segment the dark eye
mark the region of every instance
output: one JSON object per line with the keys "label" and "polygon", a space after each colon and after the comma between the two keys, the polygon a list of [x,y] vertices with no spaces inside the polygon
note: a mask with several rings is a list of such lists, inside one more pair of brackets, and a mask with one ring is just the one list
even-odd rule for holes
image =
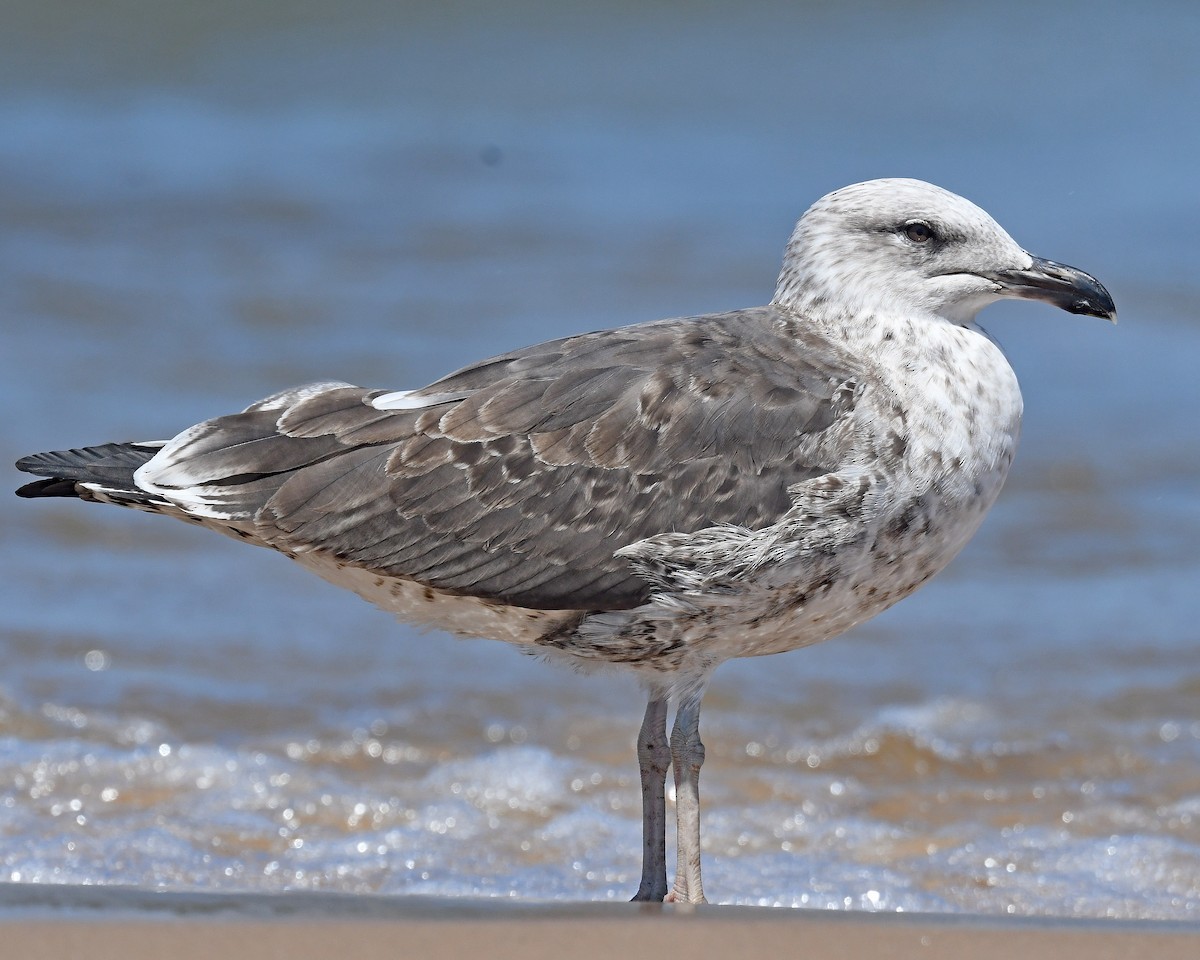
{"label": "dark eye", "polygon": [[934,230],[929,223],[919,220],[907,221],[903,228],[903,232],[907,239],[912,242],[918,244],[923,244],[935,239],[936,235]]}

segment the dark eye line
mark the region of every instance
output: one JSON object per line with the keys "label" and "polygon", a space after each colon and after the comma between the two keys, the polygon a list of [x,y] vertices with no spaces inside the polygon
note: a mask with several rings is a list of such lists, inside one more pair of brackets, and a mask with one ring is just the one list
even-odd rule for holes
{"label": "dark eye line", "polygon": [[[883,235],[891,235],[906,239],[918,246],[940,246],[961,241],[963,237],[956,233],[943,232],[943,227],[936,227],[928,221],[914,218],[897,224],[876,226],[872,229]],[[928,230],[928,236],[922,241],[915,241],[906,235],[909,228],[919,224]]]}

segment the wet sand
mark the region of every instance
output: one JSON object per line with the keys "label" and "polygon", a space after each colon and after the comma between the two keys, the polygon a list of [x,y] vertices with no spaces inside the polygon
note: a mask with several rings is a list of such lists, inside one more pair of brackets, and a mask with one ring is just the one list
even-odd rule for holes
{"label": "wet sand", "polygon": [[306,958],[487,957],[491,960],[671,955],[699,958],[738,955],[749,949],[763,956],[803,955],[807,960],[868,957],[933,960],[1085,957],[1089,960],[1191,960],[1200,955],[1200,924],[1186,923],[831,912],[743,907],[610,904],[575,904],[311,894],[263,895],[159,893],[121,888],[7,884],[0,887],[0,938],[7,956],[33,960],[87,956],[90,960],[158,958]]}

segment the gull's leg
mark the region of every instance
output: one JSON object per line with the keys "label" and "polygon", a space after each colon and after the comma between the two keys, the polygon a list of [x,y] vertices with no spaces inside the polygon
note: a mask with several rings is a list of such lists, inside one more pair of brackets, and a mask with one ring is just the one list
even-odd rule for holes
{"label": "gull's leg", "polygon": [[677,841],[678,852],[677,869],[672,899],[677,902],[694,903],[706,902],[702,891],[701,873],[699,775],[704,758],[704,747],[699,736],[699,715],[703,690],[683,695],[678,708],[670,740],[671,756],[676,787]]}
{"label": "gull's leg", "polygon": [[666,732],[667,698],[658,689],[652,689],[637,742],[637,748],[640,770],[643,818],[643,860],[641,882],[633,900],[662,902],[667,892],[665,840],[665,779],[670,757]]}

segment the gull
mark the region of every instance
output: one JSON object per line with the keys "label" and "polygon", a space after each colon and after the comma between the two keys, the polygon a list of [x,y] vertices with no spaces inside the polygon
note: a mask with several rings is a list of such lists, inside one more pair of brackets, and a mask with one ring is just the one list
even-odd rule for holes
{"label": "gull", "polygon": [[[24,497],[72,497],[174,516],[279,552],[405,620],[462,636],[492,638],[581,666],[623,669],[641,682],[649,697],[637,742],[643,810],[643,874],[634,900],[702,902],[699,782],[704,750],[698,729],[702,696],[716,666],[732,658],[781,653],[833,638],[906,597],[946,566],[972,536],[998,495],[1014,457],[1023,407],[1017,379],[999,347],[975,322],[980,309],[1004,297],[1044,301],[1067,311],[1116,321],[1114,301],[1098,280],[1078,269],[1030,255],[978,206],[939,187],[909,178],[851,184],[820,199],[802,216],[788,242],[774,297],[767,306],[628,326],[553,340],[472,364],[420,389],[395,391],[327,381],[290,389],[157,442],[119,443],[32,455],[17,468],[40,477],[17,492]],[[665,779],[670,768],[676,788],[677,862],[672,891],[667,887]]]}

